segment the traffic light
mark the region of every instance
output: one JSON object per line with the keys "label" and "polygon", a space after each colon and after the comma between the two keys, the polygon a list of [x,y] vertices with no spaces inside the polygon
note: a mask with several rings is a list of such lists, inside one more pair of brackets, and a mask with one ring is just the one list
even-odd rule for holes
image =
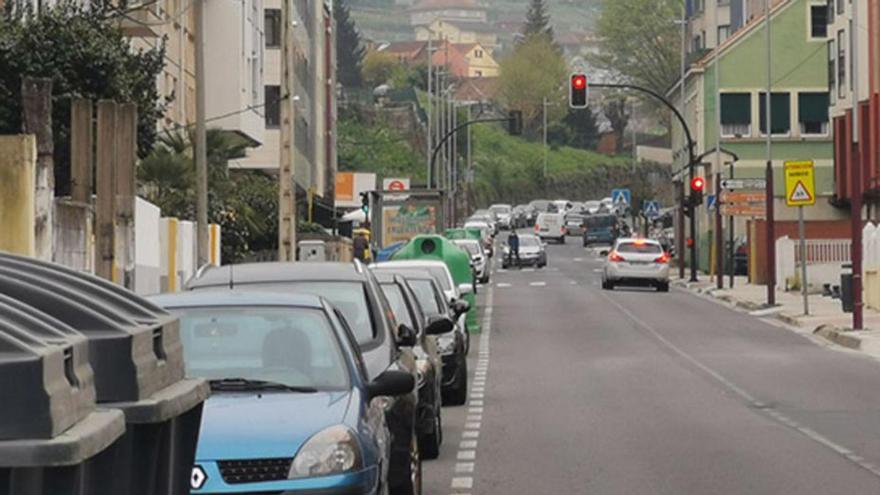
{"label": "traffic light", "polygon": [[693,207],[699,206],[703,201],[703,195],[705,187],[705,178],[698,176],[691,179],[690,184],[691,191],[689,204]]}
{"label": "traffic light", "polygon": [[586,108],[588,105],[588,100],[587,96],[588,92],[588,83],[586,75],[581,73],[576,73],[571,75],[569,89],[569,99],[570,107],[580,109]]}
{"label": "traffic light", "polygon": [[367,192],[361,192],[360,195],[361,196],[362,204],[361,208],[363,212],[367,215],[369,215],[369,193]]}
{"label": "traffic light", "polygon": [[508,131],[511,136],[518,136],[522,135],[523,121],[522,116],[522,112],[518,110],[510,110],[508,116]]}

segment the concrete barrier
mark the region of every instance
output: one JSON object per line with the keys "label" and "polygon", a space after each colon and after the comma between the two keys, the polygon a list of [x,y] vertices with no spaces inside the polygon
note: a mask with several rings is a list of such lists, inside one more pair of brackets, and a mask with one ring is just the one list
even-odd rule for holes
{"label": "concrete barrier", "polygon": [[36,138],[32,135],[14,135],[12,136],[0,136],[0,223],[3,227],[3,234],[0,238],[0,250],[27,256],[35,256],[35,178],[36,156]]}

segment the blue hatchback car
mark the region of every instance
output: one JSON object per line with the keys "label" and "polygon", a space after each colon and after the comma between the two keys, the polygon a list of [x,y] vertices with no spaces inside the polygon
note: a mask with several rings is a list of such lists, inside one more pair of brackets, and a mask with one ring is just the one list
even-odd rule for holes
{"label": "blue hatchback car", "polygon": [[373,398],[411,393],[415,384],[411,373],[391,370],[369,381],[355,340],[342,314],[323,299],[315,296],[223,290],[170,294],[153,297],[152,301],[179,315],[187,375],[209,379],[213,393],[205,404],[191,485],[193,494],[259,493],[292,495],[301,493],[342,494],[385,494],[390,442],[384,414],[385,402]]}

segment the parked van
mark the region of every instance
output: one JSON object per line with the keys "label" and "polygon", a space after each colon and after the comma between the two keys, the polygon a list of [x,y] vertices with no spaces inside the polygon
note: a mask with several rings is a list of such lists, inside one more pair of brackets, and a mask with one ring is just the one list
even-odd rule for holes
{"label": "parked van", "polygon": [[612,214],[599,214],[586,217],[584,221],[583,246],[587,247],[591,244],[613,244],[615,237],[614,227],[617,223],[617,217]]}
{"label": "parked van", "polygon": [[540,213],[537,218],[534,229],[536,235],[543,240],[548,239],[554,239],[560,243],[565,243],[565,213]]}

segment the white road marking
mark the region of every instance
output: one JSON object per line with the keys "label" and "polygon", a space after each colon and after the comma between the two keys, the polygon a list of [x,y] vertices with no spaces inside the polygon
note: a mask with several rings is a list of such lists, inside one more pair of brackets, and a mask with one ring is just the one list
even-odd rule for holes
{"label": "white road marking", "polygon": [[468,412],[471,413],[482,414],[484,410],[484,408],[482,407],[469,407]]}
{"label": "white road marking", "polygon": [[577,258],[573,258],[573,261],[578,262],[584,261],[583,260],[583,258],[575,257]]}
{"label": "white road marking", "polygon": [[496,283],[496,287],[501,288],[507,288],[511,287],[511,284],[509,283]]}
{"label": "white road marking", "polygon": [[462,440],[459,445],[460,450],[461,449],[476,449],[478,444],[478,440]]}
{"label": "white road marking", "polygon": [[577,285],[577,282],[573,280],[571,280],[570,283],[570,285]]}
{"label": "white road marking", "polygon": [[540,281],[538,282],[532,282],[528,285],[532,286],[537,287],[542,287],[546,286],[546,282]]}
{"label": "white road marking", "polygon": [[469,489],[473,487],[473,477],[456,477],[452,479],[451,488],[464,488]]}
{"label": "white road marking", "polygon": [[466,422],[465,424],[465,428],[468,429],[480,429],[481,425],[481,422]]}
{"label": "white road marking", "polygon": [[467,431],[463,431],[462,436],[464,438],[478,438],[480,433],[478,430],[465,430]]}
{"label": "white road marking", "polygon": [[476,451],[474,450],[460,450],[457,454],[457,459],[462,460],[474,460],[476,456]]}
{"label": "white road marking", "polygon": [[475,464],[471,462],[464,462],[462,463],[456,463],[455,468],[455,473],[473,473]]}

